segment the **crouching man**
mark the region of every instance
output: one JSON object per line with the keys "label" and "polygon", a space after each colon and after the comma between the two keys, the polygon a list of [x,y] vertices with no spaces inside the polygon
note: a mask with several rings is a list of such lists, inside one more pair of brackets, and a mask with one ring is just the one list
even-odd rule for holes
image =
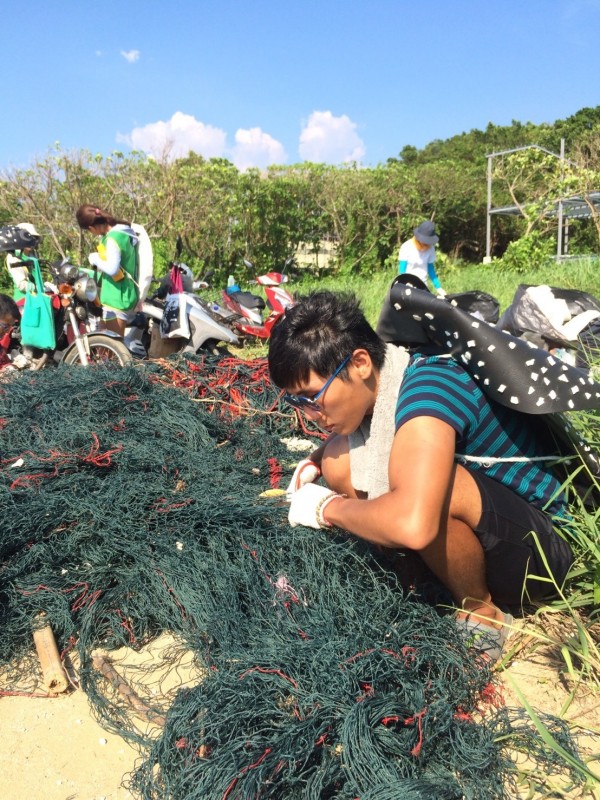
{"label": "crouching man", "polygon": [[14,300],[4,294],[0,294],[0,370],[6,370],[7,373],[15,370],[15,368],[21,368],[29,362],[21,355],[16,358],[22,360],[15,364],[12,352],[13,346],[17,343],[14,338],[15,333],[18,328],[20,320],[20,311]]}
{"label": "crouching man", "polygon": [[[291,484],[290,524],[324,528],[335,526],[380,546],[414,550],[450,592],[458,610],[455,621],[471,645],[493,661],[499,659],[513,619],[505,609],[548,596],[564,579],[573,559],[569,546],[560,533],[560,523],[568,519],[566,500],[543,458],[548,454],[539,421],[489,400],[465,370],[449,356],[412,355],[385,342],[372,330],[354,296],[322,291],[300,298],[272,330],[268,357],[271,379],[286,392],[284,399],[330,434],[325,444],[299,464]],[[321,474],[327,487],[314,483]]]}

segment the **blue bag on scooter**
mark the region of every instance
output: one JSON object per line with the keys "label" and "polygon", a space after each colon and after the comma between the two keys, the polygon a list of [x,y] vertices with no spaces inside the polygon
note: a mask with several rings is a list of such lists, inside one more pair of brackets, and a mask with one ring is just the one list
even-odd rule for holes
{"label": "blue bag on scooter", "polygon": [[29,268],[35,287],[35,291],[27,291],[20,326],[21,344],[42,349],[54,349],[56,344],[54,316],[50,297],[44,293],[44,288],[40,268],[37,260],[27,259],[30,264]]}

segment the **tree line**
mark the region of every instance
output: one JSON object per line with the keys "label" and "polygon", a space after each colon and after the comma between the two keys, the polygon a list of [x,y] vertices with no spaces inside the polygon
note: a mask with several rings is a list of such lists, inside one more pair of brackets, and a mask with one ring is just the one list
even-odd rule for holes
{"label": "tree line", "polygon": [[[219,278],[232,272],[244,279],[244,257],[264,270],[280,267],[287,258],[301,252],[310,254],[308,269],[366,276],[395,264],[399,245],[422,219],[433,218],[440,233],[440,252],[454,261],[479,262],[485,255],[488,153],[517,150],[493,159],[493,205],[517,205],[522,215],[496,218],[493,225],[492,254],[501,258],[511,241],[530,238],[552,244],[557,221],[552,212],[558,199],[600,190],[600,107],[582,109],[567,119],[543,125],[513,121],[509,126],[492,126],[429,143],[422,150],[408,145],[385,163],[367,169],[355,164],[336,166],[308,163],[240,171],[226,159],[206,159],[194,153],[178,160],[156,160],[138,152],[96,155],[84,150],[65,152],[57,145],[29,166],[5,172],[0,181],[0,224],[32,221],[43,236],[42,255],[52,259],[69,256],[76,263],[83,263],[92,243],[78,230],[73,214],[80,204],[90,202],[112,211],[117,216],[144,224],[153,241],[158,274],[164,273],[178,234],[184,241],[187,259],[198,272],[212,267]],[[600,247],[600,216],[590,204],[591,220],[571,222],[569,233],[570,251],[599,253]],[[563,139],[567,156],[563,162],[549,153],[558,153]],[[325,261],[322,256],[325,244],[332,255]]]}

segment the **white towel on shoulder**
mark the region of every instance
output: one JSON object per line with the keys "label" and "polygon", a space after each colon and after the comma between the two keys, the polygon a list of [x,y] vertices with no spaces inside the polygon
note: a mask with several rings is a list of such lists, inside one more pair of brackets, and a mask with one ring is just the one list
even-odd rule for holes
{"label": "white towel on shoulder", "polygon": [[409,358],[408,352],[403,348],[388,344],[385,361],[380,373],[378,391],[372,416],[365,418],[358,429],[349,436],[350,464],[352,484],[356,490],[366,492],[370,499],[377,497],[389,491],[388,468],[389,458],[395,433],[395,411],[400,387]]}

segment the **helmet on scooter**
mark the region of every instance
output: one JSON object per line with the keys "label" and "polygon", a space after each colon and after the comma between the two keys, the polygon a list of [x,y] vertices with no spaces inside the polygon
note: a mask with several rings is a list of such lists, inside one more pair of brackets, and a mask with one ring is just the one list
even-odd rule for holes
{"label": "helmet on scooter", "polygon": [[193,273],[190,267],[184,263],[179,263],[178,266],[181,274],[183,289],[184,292],[192,293],[194,290],[193,282],[194,284],[194,278]]}
{"label": "helmet on scooter", "polygon": [[35,248],[39,243],[39,236],[34,236],[27,230],[19,226],[9,225],[0,227],[0,252],[13,252],[17,250],[22,250],[26,248]]}

